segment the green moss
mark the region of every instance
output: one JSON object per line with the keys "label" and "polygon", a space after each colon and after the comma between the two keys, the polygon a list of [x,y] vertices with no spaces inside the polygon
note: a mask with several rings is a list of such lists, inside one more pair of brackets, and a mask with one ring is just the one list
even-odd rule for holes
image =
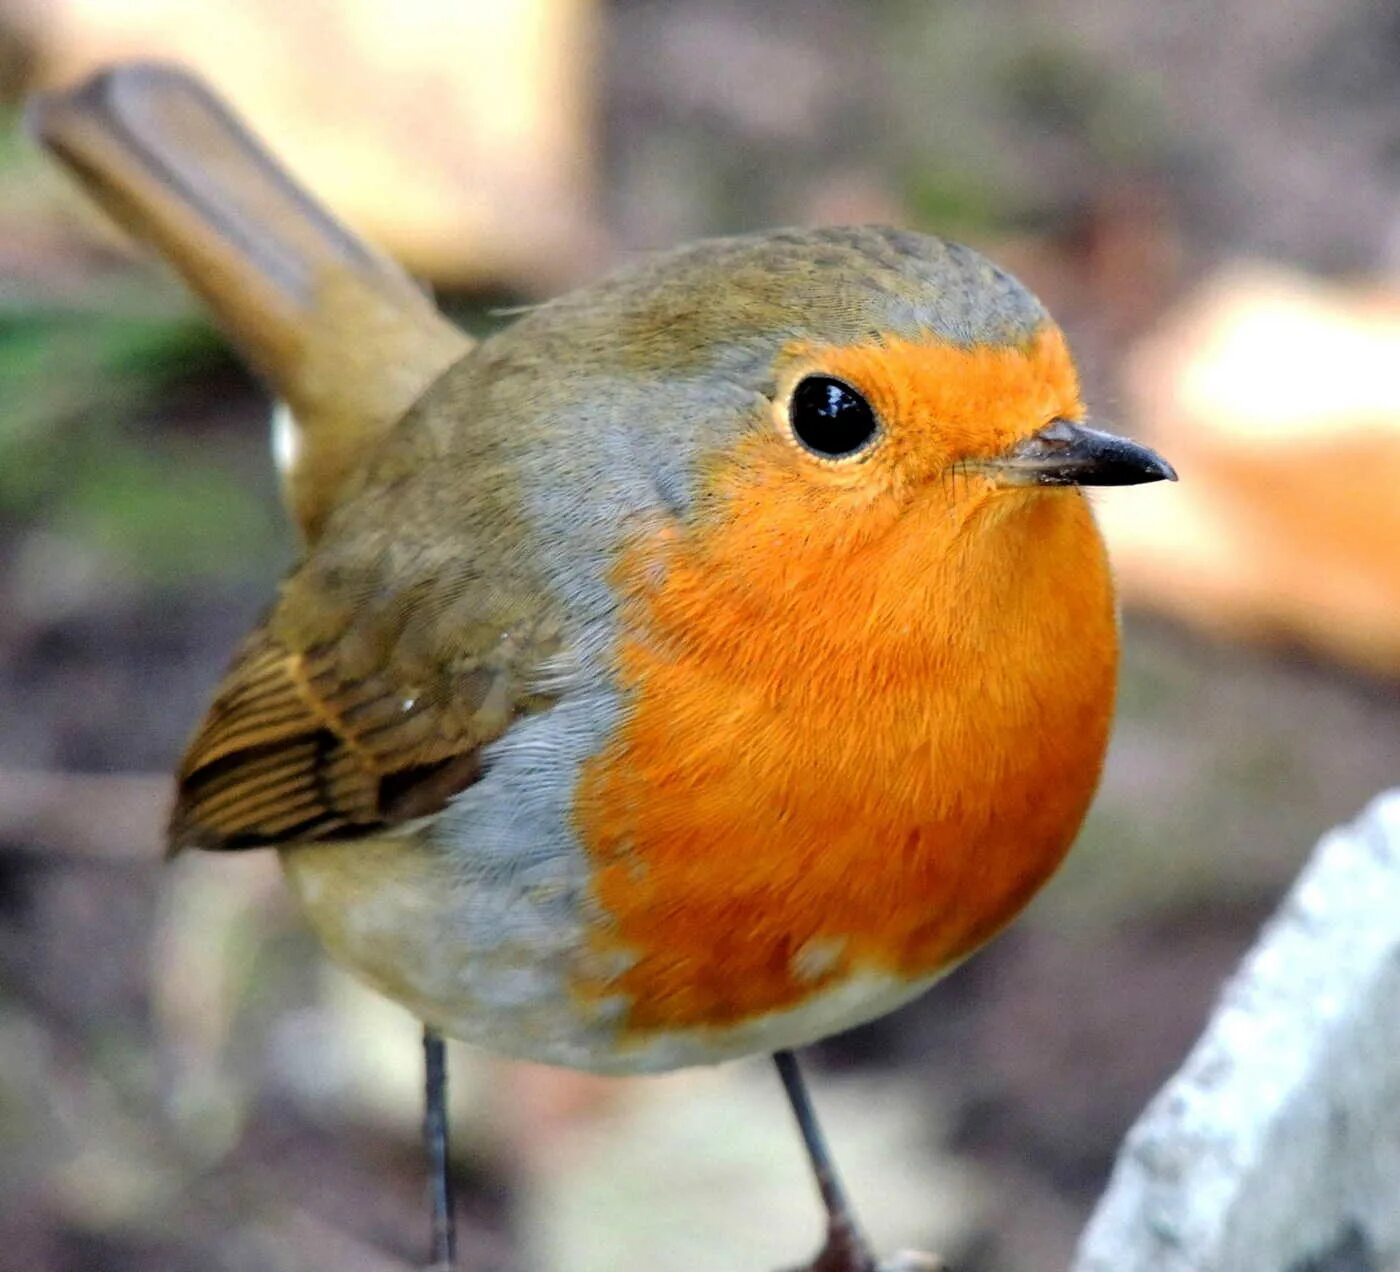
{"label": "green moss", "polygon": [[259,482],[255,464],[243,461],[264,447],[262,436],[198,443],[155,426],[173,392],[196,397],[210,378],[227,380],[231,358],[219,335],[189,307],[168,301],[141,280],[120,283],[85,308],[20,300],[0,305],[0,515],[20,524],[42,524],[79,543],[89,543],[138,578],[157,584],[194,576],[225,576],[263,570],[277,557],[284,533],[281,516],[270,499],[270,472]]}

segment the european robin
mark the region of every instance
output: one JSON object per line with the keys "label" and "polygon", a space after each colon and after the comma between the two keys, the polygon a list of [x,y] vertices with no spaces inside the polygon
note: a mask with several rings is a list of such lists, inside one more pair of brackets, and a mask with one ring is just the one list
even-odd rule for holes
{"label": "european robin", "polygon": [[1099,777],[1114,699],[1118,636],[1110,568],[1083,487],[1174,478],[1170,465],[1143,446],[1088,427],[1063,334],[1024,287],[971,250],[933,237],[881,227],[786,230],[698,243],[652,258],[540,307],[473,347],[403,273],[323,212],[195,80],[168,68],[129,65],[37,104],[36,131],[123,222],[167,252],[292,409],[276,449],[305,551],[228,670],[180,766],[170,849],[275,850],[329,954],[427,1023],[436,1259],[452,1259],[441,1109],[441,1033],[518,1057],[606,1073],[639,1073],[775,1053],[829,1211],[828,1243],[813,1268],[869,1272],[876,1266],[837,1185],[789,1049],[882,1014],[921,993],[1006,925],[1054,870],[1076,834]]}

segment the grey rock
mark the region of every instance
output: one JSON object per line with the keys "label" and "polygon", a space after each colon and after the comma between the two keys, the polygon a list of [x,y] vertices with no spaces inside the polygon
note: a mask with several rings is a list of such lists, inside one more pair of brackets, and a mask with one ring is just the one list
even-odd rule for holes
{"label": "grey rock", "polygon": [[1356,821],[1325,836],[1281,907],[1228,985],[1207,1029],[1179,1071],[1150,1104],[1127,1138],[1109,1183],[1081,1241],[1072,1272],[1396,1272],[1400,1267],[1400,789],[1379,796]]}

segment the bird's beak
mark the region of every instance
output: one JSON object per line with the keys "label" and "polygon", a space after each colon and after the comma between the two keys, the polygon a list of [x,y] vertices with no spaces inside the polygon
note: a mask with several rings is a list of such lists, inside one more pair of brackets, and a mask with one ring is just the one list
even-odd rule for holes
{"label": "bird's beak", "polygon": [[1074,485],[1128,485],[1178,479],[1174,468],[1153,450],[1124,438],[1060,418],[1004,455],[985,463],[985,467],[1006,484],[1051,486]]}

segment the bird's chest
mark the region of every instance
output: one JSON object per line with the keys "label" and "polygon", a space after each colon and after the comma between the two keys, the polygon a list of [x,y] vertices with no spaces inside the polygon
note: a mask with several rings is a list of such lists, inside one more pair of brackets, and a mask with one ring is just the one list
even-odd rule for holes
{"label": "bird's chest", "polygon": [[[641,1034],[690,1027],[716,1028],[787,1011],[846,982],[873,974],[923,984],[974,949],[1013,917],[1058,864],[1077,830],[1100,772],[1113,696],[1116,640],[1111,592],[1096,535],[1077,564],[1084,574],[1073,587],[1055,586],[1051,571],[1014,569],[979,609],[945,588],[871,614],[869,594],[857,588],[849,598],[807,598],[812,610],[791,627],[744,619],[732,642],[673,640],[669,623],[694,620],[699,595],[675,608],[655,604],[623,644],[618,664],[628,707],[611,745],[585,765],[577,791],[576,827],[593,866],[592,889],[607,920],[593,932],[594,944],[617,953],[625,970],[583,989],[629,1000],[628,1027]],[[964,605],[955,624],[938,606]]]}

